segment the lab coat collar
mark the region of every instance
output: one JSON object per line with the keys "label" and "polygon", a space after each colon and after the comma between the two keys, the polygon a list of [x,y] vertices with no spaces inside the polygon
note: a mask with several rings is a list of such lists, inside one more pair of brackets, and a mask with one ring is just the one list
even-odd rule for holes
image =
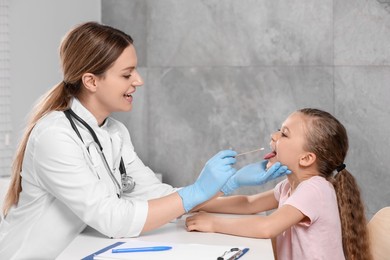
{"label": "lab coat collar", "polygon": [[106,118],[106,119],[103,124],[104,125],[99,126],[97,121],[96,119],[90,111],[82,105],[82,104],[78,99],[74,97],[71,101],[71,109],[94,129],[104,129],[112,134],[118,134],[119,130],[116,125],[111,122],[110,117]]}
{"label": "lab coat collar", "polygon": [[[100,130],[104,130],[107,131],[110,135],[113,143],[115,143],[114,148],[114,154],[119,154],[121,153],[122,145],[122,136],[118,127],[117,124],[113,124],[113,123],[109,117],[105,120],[102,126],[99,126],[97,121],[96,119],[90,111],[82,105],[82,104],[78,99],[74,97],[71,101],[71,109],[80,117],[92,127],[96,132],[97,134]],[[115,161],[118,159],[114,159]]]}
{"label": "lab coat collar", "polygon": [[76,98],[72,98],[71,109],[89,125],[93,128],[95,128],[95,129],[99,127],[96,119],[90,111],[82,105],[80,101]]}

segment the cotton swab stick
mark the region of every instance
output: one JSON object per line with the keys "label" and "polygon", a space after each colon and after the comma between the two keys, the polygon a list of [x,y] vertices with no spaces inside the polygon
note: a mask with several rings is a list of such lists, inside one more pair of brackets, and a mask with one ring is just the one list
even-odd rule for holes
{"label": "cotton swab stick", "polygon": [[241,153],[236,155],[235,157],[236,157],[247,154],[259,151],[266,149],[263,147],[255,150],[254,150],[246,152]]}

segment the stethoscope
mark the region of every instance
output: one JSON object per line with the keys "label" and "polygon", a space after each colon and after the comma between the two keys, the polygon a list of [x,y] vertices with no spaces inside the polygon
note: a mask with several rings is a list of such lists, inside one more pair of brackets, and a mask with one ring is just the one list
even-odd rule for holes
{"label": "stethoscope", "polygon": [[134,190],[136,184],[133,178],[127,175],[123,160],[123,158],[121,157],[119,169],[121,174],[121,185],[118,181],[111,170],[109,165],[103,152],[103,148],[96,134],[92,128],[80,117],[71,109],[69,109],[64,111],[64,112],[72,127],[76,133],[83,143],[84,142],[78,129],[72,118],[73,117],[83,125],[90,133],[94,140],[94,141],[90,143],[87,147],[88,153],[91,145],[92,145],[96,148],[107,171],[117,190],[117,194],[120,199],[123,193],[129,193]]}

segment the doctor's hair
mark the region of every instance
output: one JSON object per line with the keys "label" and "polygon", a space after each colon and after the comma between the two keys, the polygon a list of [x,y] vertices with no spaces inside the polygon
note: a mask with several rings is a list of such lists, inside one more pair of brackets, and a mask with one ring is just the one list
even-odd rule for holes
{"label": "doctor's hair", "polygon": [[106,72],[129,45],[133,44],[133,39],[125,33],[112,27],[94,22],[86,22],[75,27],[66,34],[61,43],[60,48],[60,57],[63,74],[63,81],[56,85],[45,94],[41,98],[34,108],[30,116],[27,126],[16,151],[15,157],[12,166],[11,182],[6,195],[3,208],[4,217],[12,206],[19,202],[19,195],[22,189],[21,184],[21,175],[23,161],[27,143],[31,132],[38,120],[47,114],[52,111],[63,111],[69,108],[71,97],[78,97],[83,86],[82,77],[85,73],[91,73],[99,77],[104,77]]}
{"label": "doctor's hair", "polygon": [[[361,198],[360,191],[355,179],[349,171],[345,167],[344,162],[349,148],[347,132],[345,128],[337,119],[327,112],[321,110],[309,108],[305,108],[297,111],[304,115],[305,121],[306,142],[304,149],[315,154],[317,168],[321,176],[325,178],[333,184],[336,193],[340,217],[342,232],[342,238],[344,254],[346,259],[361,260],[370,260],[372,258],[369,246],[369,237],[367,229],[367,224],[363,202]],[[335,171],[337,173],[334,177]]]}

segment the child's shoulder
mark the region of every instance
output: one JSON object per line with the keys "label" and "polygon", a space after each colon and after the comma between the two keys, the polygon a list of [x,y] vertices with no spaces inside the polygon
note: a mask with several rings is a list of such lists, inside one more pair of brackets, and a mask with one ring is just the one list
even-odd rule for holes
{"label": "child's shoulder", "polygon": [[333,185],[330,182],[323,177],[319,176],[314,176],[302,182],[301,184],[306,185],[313,185],[326,186]]}
{"label": "child's shoulder", "polygon": [[312,176],[312,177],[302,182],[303,183],[311,183],[322,184],[329,183],[324,177],[318,176]]}
{"label": "child's shoulder", "polygon": [[327,193],[331,192],[331,194],[334,190],[334,188],[333,186],[329,181],[324,178],[320,176],[314,176],[300,183],[297,189],[307,190],[311,190],[314,192],[324,193],[325,192]]}

